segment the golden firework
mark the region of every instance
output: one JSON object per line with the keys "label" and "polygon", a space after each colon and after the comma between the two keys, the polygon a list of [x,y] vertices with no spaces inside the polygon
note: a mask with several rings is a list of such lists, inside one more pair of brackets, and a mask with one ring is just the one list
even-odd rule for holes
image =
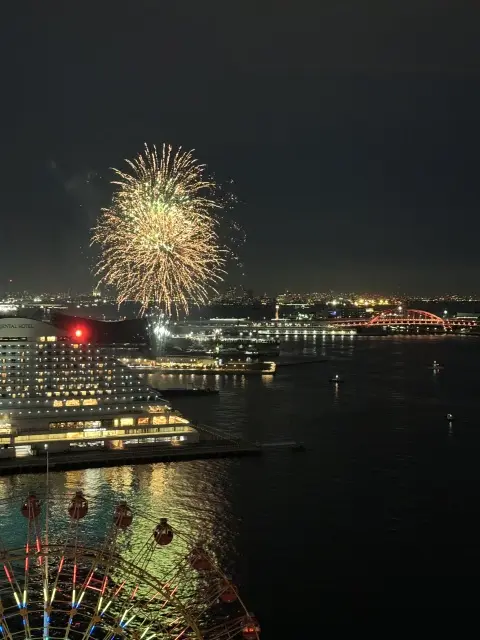
{"label": "golden firework", "polygon": [[93,231],[92,244],[97,243],[103,248],[95,272],[101,282],[116,289],[118,304],[131,300],[140,303],[142,313],[152,304],[161,308],[169,315],[174,311],[188,311],[191,304],[201,305],[208,301],[209,293],[215,292],[214,284],[222,279],[227,251],[219,242],[217,210],[222,209],[222,203],[214,199],[215,183],[205,178],[205,167],[196,160],[191,151],[173,150],[172,146],[164,144],[160,155],[154,145],[151,149],[146,145],[143,153],[133,160],[126,160],[131,170],[127,173],[114,168],[118,179],[112,182],[117,188],[114,194],[111,207],[103,210]]}

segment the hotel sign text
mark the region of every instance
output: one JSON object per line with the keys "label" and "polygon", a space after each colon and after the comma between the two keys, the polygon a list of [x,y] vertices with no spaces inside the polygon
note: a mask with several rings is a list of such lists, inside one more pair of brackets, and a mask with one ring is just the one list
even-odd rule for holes
{"label": "hotel sign text", "polygon": [[33,329],[35,325],[31,324],[0,324],[0,330],[5,329]]}

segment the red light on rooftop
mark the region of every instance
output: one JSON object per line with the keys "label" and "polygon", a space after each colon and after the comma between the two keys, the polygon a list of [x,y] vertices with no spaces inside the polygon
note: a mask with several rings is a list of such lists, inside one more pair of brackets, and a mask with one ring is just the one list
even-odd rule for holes
{"label": "red light on rooftop", "polygon": [[84,327],[77,327],[74,329],[72,329],[72,338],[77,341],[80,342],[87,339],[87,333]]}

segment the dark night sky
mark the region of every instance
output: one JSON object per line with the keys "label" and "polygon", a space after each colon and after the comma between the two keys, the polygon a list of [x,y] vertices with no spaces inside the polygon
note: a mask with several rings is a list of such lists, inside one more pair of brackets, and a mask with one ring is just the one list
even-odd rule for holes
{"label": "dark night sky", "polygon": [[473,0],[309,0],[274,1],[226,0],[53,2],[41,0],[4,3],[0,31],[1,75],[0,292],[11,277],[14,289],[56,290],[90,288],[88,234],[97,209],[109,201],[109,169],[141,150],[144,142],[161,144],[164,140],[194,149],[220,181],[233,177],[235,194],[244,202],[233,214],[246,230],[247,242],[242,251],[245,276],[233,272],[232,279],[258,291],[347,289],[419,292],[480,291],[478,152],[480,148],[480,40],[478,33],[480,6]]}

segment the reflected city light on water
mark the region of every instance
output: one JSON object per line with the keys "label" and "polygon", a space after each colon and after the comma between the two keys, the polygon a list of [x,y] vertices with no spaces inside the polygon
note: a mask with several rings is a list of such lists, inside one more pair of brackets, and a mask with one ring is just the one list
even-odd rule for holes
{"label": "reflected city light on water", "polygon": [[[54,511],[81,488],[90,503],[89,511],[90,517],[85,520],[85,527],[95,536],[99,535],[110,522],[115,505],[124,499],[134,511],[145,517],[147,523],[133,529],[130,542],[132,551],[144,542],[148,527],[162,517],[167,517],[173,527],[183,531],[187,537],[193,541],[201,540],[211,545],[213,553],[224,557],[232,547],[234,532],[229,517],[229,499],[225,492],[228,461],[212,461],[208,463],[198,462],[183,462],[179,464],[158,464],[82,470],[49,474],[49,493]],[[22,521],[20,514],[20,505],[27,495],[34,493],[44,502],[46,495],[46,474],[0,478],[0,537],[7,545],[22,546],[25,542],[18,526]],[[66,512],[56,521],[65,527],[69,524]],[[61,536],[62,531],[52,532]]]}
{"label": "reflected city light on water", "polygon": [[[238,618],[248,620],[248,612],[235,588],[237,606],[231,618],[225,619],[225,611],[214,609],[228,581],[224,572],[230,573],[234,551],[235,523],[230,515],[230,502],[226,491],[229,462],[213,461],[209,465],[199,462],[145,465],[4,478],[0,480],[0,540],[8,552],[6,575],[0,576],[0,583],[7,613],[10,606],[7,590],[10,571],[17,580],[16,570],[28,572],[28,547],[34,544],[40,561],[47,552],[52,576],[44,585],[38,579],[37,562],[31,562],[32,581],[20,578],[24,600],[31,606],[30,622],[36,638],[44,618],[37,611],[43,611],[44,601],[53,603],[50,614],[52,624],[68,624],[61,618],[54,597],[71,601],[76,610],[76,629],[88,629],[91,605],[100,597],[94,592],[86,592],[90,583],[89,572],[107,586],[103,605],[113,602],[109,616],[103,615],[96,622],[100,626],[95,637],[108,638],[108,628],[117,624],[125,605],[123,594],[116,598],[124,584],[129,599],[128,611],[140,611],[128,619],[133,636],[127,633],[125,637],[139,637],[149,613],[174,630],[172,637],[182,637],[191,619],[202,629],[202,637],[217,638],[213,630],[220,619],[232,638],[239,634]],[[200,547],[208,565],[208,574],[202,573],[194,563]],[[81,515],[72,516],[72,505],[79,496],[84,506]],[[51,581],[62,572],[66,587],[56,589]],[[119,508],[127,510],[129,521],[122,527],[118,519]],[[160,526],[170,534],[169,543],[158,540]],[[27,505],[32,501],[40,506],[34,516],[30,517]],[[71,549],[69,557],[65,555],[65,548]],[[162,591],[167,582],[171,590]],[[10,626],[14,614],[8,613]],[[158,602],[159,607],[147,605]]]}
{"label": "reflected city light on water", "polygon": [[333,385],[334,393],[334,404],[337,405],[339,401],[340,391],[339,387],[341,386],[339,384],[335,384]]}

